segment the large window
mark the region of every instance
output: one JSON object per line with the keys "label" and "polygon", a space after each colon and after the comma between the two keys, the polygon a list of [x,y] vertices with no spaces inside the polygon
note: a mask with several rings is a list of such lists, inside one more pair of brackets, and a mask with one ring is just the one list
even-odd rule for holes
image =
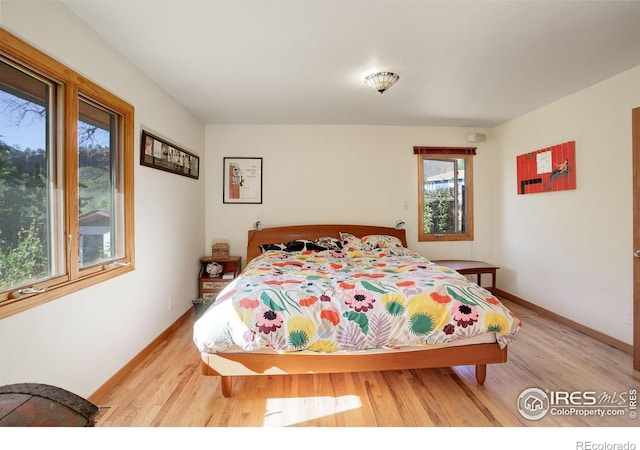
{"label": "large window", "polygon": [[0,318],[13,314],[133,269],[133,107],[1,29],[0,31]]}
{"label": "large window", "polygon": [[473,240],[473,194],[472,157],[475,153],[475,148],[431,147],[414,147],[414,153],[418,155],[419,205],[419,241],[432,241]]}

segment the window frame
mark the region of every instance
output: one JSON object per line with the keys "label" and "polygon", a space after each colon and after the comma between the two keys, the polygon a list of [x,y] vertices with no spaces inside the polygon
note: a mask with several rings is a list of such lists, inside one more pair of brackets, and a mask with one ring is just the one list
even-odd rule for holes
{"label": "window frame", "polygon": [[[416,146],[413,153],[417,155],[418,177],[418,242],[466,241],[474,241],[474,236],[473,177],[473,156],[475,155],[476,147],[434,147]],[[453,233],[425,233],[423,220],[424,198],[424,160],[440,160],[443,159],[465,159],[465,176],[464,181],[465,191],[466,227],[465,232]]]}
{"label": "window frame", "polygon": [[[134,107],[61,63],[3,29],[0,29],[0,54],[15,64],[29,69],[56,83],[59,101],[53,125],[57,130],[54,142],[55,164],[62,164],[62,180],[58,180],[57,188],[62,190],[63,232],[55,238],[58,246],[65,251],[66,268],[65,273],[31,285],[35,292],[19,293],[20,286],[0,293],[0,319],[13,315],[135,270],[134,237]],[[79,102],[81,98],[88,98],[113,111],[118,116],[118,156],[122,158],[120,166],[122,171],[121,184],[117,189],[122,190],[123,202],[123,256],[104,265],[87,270],[79,268],[78,159],[78,134]]]}

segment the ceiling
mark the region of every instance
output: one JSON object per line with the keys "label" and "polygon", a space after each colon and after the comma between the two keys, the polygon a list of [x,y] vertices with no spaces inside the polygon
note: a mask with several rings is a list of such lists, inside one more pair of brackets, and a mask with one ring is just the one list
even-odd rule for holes
{"label": "ceiling", "polygon": [[[418,1],[236,0],[232,1],[146,0],[72,0],[62,2],[203,122],[225,124],[355,124],[492,127],[631,68],[640,65],[640,1],[444,1]],[[401,75],[398,83],[381,95],[362,81],[370,71],[390,70]]]}

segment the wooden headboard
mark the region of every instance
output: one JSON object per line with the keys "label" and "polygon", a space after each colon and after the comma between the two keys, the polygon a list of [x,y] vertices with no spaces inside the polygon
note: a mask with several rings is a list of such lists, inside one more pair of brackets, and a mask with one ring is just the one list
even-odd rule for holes
{"label": "wooden headboard", "polygon": [[405,230],[391,227],[387,227],[363,225],[316,224],[318,225],[300,225],[281,227],[264,228],[261,230],[248,230],[247,257],[247,263],[261,253],[259,246],[264,244],[277,243],[286,243],[298,239],[315,240],[321,237],[329,237],[340,238],[339,232],[350,233],[357,237],[376,234],[395,236],[401,240],[403,246],[407,246]]}

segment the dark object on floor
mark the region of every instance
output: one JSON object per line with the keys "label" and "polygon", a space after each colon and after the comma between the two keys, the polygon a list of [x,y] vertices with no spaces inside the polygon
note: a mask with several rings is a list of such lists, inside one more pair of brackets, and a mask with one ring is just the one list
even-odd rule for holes
{"label": "dark object on floor", "polygon": [[199,298],[197,299],[192,301],[193,304],[195,309],[196,319],[200,318],[205,311],[210,307],[213,302],[213,300]]}
{"label": "dark object on floor", "polygon": [[0,427],[91,427],[95,425],[95,418],[99,411],[97,406],[81,397],[63,389],[49,385],[29,383],[19,383],[0,387]]}

